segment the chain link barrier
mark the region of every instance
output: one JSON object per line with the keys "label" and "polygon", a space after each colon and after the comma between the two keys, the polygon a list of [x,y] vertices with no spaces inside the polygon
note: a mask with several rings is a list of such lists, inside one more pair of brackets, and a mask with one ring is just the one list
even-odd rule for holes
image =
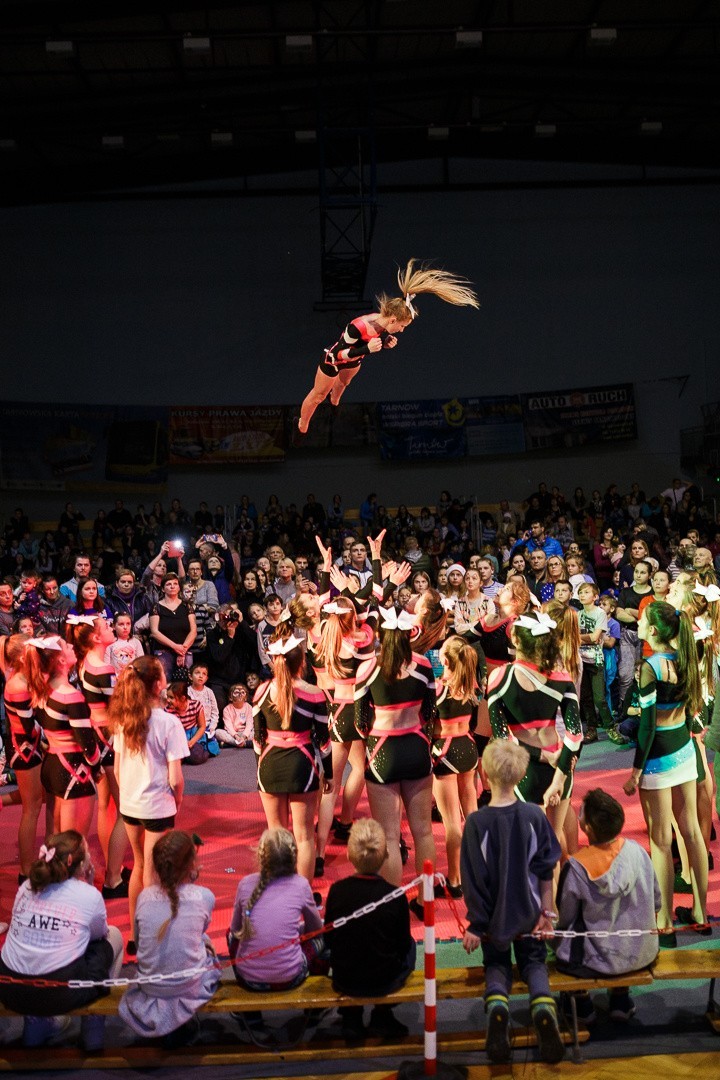
{"label": "chain link barrier", "polygon": [[[139,974],[132,978],[122,976],[100,980],[54,980],[41,977],[23,978],[0,974],[0,983],[45,988],[67,987],[71,989],[114,988],[126,988],[132,985],[153,985],[183,979],[189,980],[205,973],[206,966],[169,973]],[[315,937],[329,933],[344,926],[350,922],[371,914],[380,907],[395,900],[420,885],[423,879],[421,875],[376,901],[367,904],[348,915],[339,918],[317,930],[307,932],[288,941],[244,954],[242,960],[257,959],[271,954],[281,949],[300,944]],[[541,938],[547,941],[560,938],[591,938],[598,939],[621,938],[635,938],[648,935],[657,936],[661,931],[656,928],[645,929],[629,928],[614,930],[554,930],[537,934],[532,932],[518,935],[518,938]],[[466,926],[455,900],[447,890],[444,875],[435,873],[435,882],[444,888],[444,898],[447,902],[457,926],[460,939],[465,934]],[[217,957],[217,966],[221,969],[233,966],[237,959],[225,955]],[[695,931],[696,924],[671,927],[675,933]],[[481,940],[489,940],[489,935],[480,934]],[[718,917],[710,917],[709,921],[716,922]]]}

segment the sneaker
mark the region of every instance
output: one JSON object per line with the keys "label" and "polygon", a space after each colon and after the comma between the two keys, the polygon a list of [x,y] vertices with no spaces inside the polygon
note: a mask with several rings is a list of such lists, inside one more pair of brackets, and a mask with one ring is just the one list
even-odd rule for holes
{"label": "sneaker", "polygon": [[363,1021],[363,1008],[359,1006],[350,1006],[339,1008],[341,1027],[341,1035],[347,1044],[356,1044],[365,1040],[366,1030]]}
{"label": "sneaker", "polygon": [[341,845],[346,845],[349,839],[352,823],[348,824],[342,823],[336,818],[333,819],[332,831],[334,836],[335,842]]}
{"label": "sneaker", "polygon": [[574,994],[566,993],[561,993],[560,998],[560,1007],[564,1015],[571,1021],[572,1017],[572,1011],[571,998],[574,998],[577,1018],[579,1022],[581,1022],[586,1026],[591,1026],[596,1022],[597,1016],[594,1007],[593,1001],[589,993],[585,992],[578,992]]}
{"label": "sneaker", "polygon": [[424,904],[417,897],[410,901],[409,902],[409,909],[419,920],[424,921]]}
{"label": "sneaker", "polygon": [[614,726],[608,729],[607,733],[609,741],[610,741],[617,745],[627,746],[629,744],[630,740],[619,732],[617,726]]}
{"label": "sneaker", "polygon": [[583,741],[586,744],[594,743],[598,741],[598,733],[596,728],[592,727],[587,728]]}
{"label": "sneaker", "polygon": [[674,893],[688,894],[692,893],[692,884],[683,878],[681,872],[677,871],[674,878]]}
{"label": "sneaker", "polygon": [[81,1042],[87,1054],[101,1053],[104,1049],[105,1016],[86,1015],[81,1017]]}
{"label": "sneaker", "polygon": [[431,819],[433,822],[442,824],[443,820],[442,815],[437,805],[433,804],[431,811]]}
{"label": "sneaker", "polygon": [[532,1005],[532,1019],[538,1039],[539,1054],[542,1061],[549,1064],[559,1063],[565,1056],[565,1047],[561,1037],[558,1025],[556,1009],[554,1003]]}
{"label": "sneaker", "polygon": [[127,881],[121,879],[121,881],[114,887],[103,885],[101,893],[104,900],[110,900],[128,897],[129,891],[129,885]]}
{"label": "sneaker", "polygon": [[173,1050],[192,1045],[200,1033],[200,1022],[198,1016],[194,1015],[191,1019],[181,1026],[163,1037],[162,1042],[163,1049]]}
{"label": "sneaker", "polygon": [[395,1017],[391,1006],[378,1005],[373,1008],[368,1025],[368,1034],[385,1039],[397,1039],[407,1037],[409,1028]]}
{"label": "sneaker", "polygon": [[408,861],[409,855],[409,850],[407,844],[401,836],[399,844],[401,859],[401,863],[404,867]]}
{"label": "sneaker", "polygon": [[634,1015],[636,1011],[631,999],[629,992],[611,991],[609,998],[609,1014],[612,1020],[624,1022],[628,1022]]}
{"label": "sneaker", "polygon": [[314,873],[314,877],[323,877],[325,870],[325,861],[323,857],[317,856],[315,862]]}
{"label": "sneaker", "polygon": [[68,1031],[72,1024],[70,1016],[52,1016],[48,1017],[24,1016],[22,1042],[23,1048],[37,1048],[56,1042]]}
{"label": "sneaker", "polygon": [[461,899],[463,896],[462,886],[459,882],[456,886],[447,882],[446,887],[448,894],[454,899]]}
{"label": "sneaker", "polygon": [[509,1011],[506,1004],[495,1004],[490,1009],[488,1013],[485,1051],[490,1061],[494,1063],[504,1063],[510,1061],[512,1054],[512,1050],[509,1037]]}

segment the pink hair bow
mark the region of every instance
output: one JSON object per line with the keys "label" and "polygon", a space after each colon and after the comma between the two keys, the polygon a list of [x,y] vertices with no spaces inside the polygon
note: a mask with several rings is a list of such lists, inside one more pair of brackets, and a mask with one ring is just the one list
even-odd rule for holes
{"label": "pink hair bow", "polygon": [[44,860],[47,864],[54,858],[56,851],[55,847],[48,848],[44,843],[40,848],[38,858]]}

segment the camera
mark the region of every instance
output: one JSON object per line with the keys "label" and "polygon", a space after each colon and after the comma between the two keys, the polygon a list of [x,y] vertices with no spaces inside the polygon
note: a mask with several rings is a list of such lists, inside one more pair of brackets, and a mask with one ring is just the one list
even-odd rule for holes
{"label": "camera", "polygon": [[228,613],[227,618],[229,622],[240,622],[240,612],[236,610],[232,610]]}

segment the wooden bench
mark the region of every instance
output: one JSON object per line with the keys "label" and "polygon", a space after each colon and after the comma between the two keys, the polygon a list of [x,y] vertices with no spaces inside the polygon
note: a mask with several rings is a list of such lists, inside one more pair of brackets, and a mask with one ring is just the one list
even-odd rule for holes
{"label": "wooden bench", "polygon": [[[290,1043],[260,1046],[239,1041],[235,1044],[218,1046],[199,1045],[172,1051],[153,1045],[108,1048],[100,1055],[88,1055],[75,1047],[29,1050],[12,1047],[0,1047],[0,1071],[46,1069],[143,1067],[180,1064],[242,1064],[267,1059],[268,1049],[286,1061],[305,1061],[317,1058],[330,1059],[422,1055],[423,1038],[421,1033],[389,1041],[368,1037],[360,1046],[348,1046],[343,1039],[316,1035],[308,1041],[298,1042],[313,1026],[306,1016],[308,1010],[325,1012],[342,1006],[357,1005],[422,1003],[424,998],[424,980],[422,971],[414,971],[403,986],[392,994],[379,997],[354,998],[334,992],[329,977],[311,976],[300,986],[288,992],[255,993],[242,989],[227,973],[213,998],[203,1007],[203,1014],[247,1013],[259,1010],[264,1013],[299,1012]],[[484,969],[476,967],[440,969],[437,973],[437,1000],[482,999],[485,989]],[[550,988],[553,993],[608,989],[620,986],[650,985],[654,979],[648,970],[619,978],[599,979],[577,979],[559,972],[549,966]],[[464,1052],[480,1052],[484,1044],[484,1032],[443,1032],[441,1021],[437,1042],[440,1055]],[[117,986],[105,997],[74,1011],[72,1015],[115,1016],[124,990]],[[579,1045],[590,1037],[575,1021],[570,1030],[563,1033],[564,1040],[572,1045],[575,1058],[579,1057]],[[512,1041],[516,1047],[534,1045],[535,1037],[533,1030],[514,1028]],[[515,974],[512,990],[514,996],[527,996],[527,987]],[[0,1018],[16,1015],[0,1007]]]}

